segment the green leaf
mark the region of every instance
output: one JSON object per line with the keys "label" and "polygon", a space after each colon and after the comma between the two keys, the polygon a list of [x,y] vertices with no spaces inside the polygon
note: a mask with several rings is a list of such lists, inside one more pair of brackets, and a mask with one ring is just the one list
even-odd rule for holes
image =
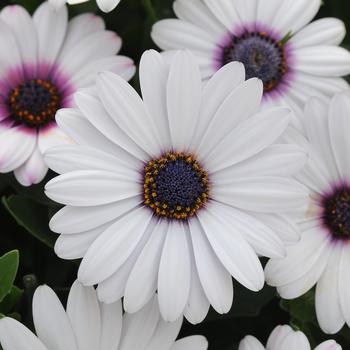
{"label": "green leaf", "polygon": [[23,295],[23,290],[15,286],[12,286],[11,290],[0,303],[0,313],[4,314],[8,314],[13,311],[13,310],[19,303]]}
{"label": "green leaf", "polygon": [[292,319],[291,323],[297,328],[303,328],[306,323],[310,323],[316,325],[318,324],[315,312],[315,294],[313,289],[308,292],[302,296],[296,299],[292,300],[281,300],[280,305],[282,309],[286,311],[291,315]]}
{"label": "green leaf", "polygon": [[2,198],[2,201],[5,207],[17,222],[21,226],[23,227],[30,233],[39,240],[48,246],[52,248],[54,245],[55,240],[55,236],[52,232],[48,227],[49,218],[48,211],[48,207],[42,204],[33,201],[28,198],[23,197],[18,195],[11,195],[11,196]]}
{"label": "green leaf", "polygon": [[12,251],[7,253],[0,258],[0,303],[9,293],[13,285],[18,270],[19,262],[19,253],[16,249]]}

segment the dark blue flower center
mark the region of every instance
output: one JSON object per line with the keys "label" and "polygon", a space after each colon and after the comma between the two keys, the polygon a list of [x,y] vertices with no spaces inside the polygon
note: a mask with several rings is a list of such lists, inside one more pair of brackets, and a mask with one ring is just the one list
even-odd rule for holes
{"label": "dark blue flower center", "polygon": [[158,159],[150,161],[145,167],[144,186],[144,203],[154,210],[155,214],[158,216],[184,220],[193,215],[207,202],[209,194],[208,181],[208,175],[191,155],[180,153],[170,152]]}
{"label": "dark blue flower center", "polygon": [[262,80],[265,92],[272,90],[278,86],[287,70],[287,65],[284,46],[281,42],[277,41],[266,33],[264,32],[246,32],[239,37],[233,36],[232,40],[229,45],[224,48],[222,63],[224,65],[233,61],[238,61],[244,63],[246,74],[246,79],[256,77]]}
{"label": "dark blue flower center", "polygon": [[57,88],[49,81],[38,79],[32,79],[19,85],[10,91],[7,101],[11,117],[15,122],[17,124],[23,124],[31,128],[38,128],[46,125],[55,120],[55,115],[61,104],[61,97]]}
{"label": "dark blue flower center", "polygon": [[328,228],[332,235],[336,239],[346,240],[350,239],[350,187],[349,187],[343,185],[338,187],[334,190],[332,194],[323,197],[322,201],[323,213],[322,217],[324,225]]}

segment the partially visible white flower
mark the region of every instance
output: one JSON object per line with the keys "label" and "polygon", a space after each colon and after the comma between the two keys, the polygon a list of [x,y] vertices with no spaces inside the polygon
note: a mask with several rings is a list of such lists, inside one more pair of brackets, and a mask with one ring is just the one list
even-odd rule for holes
{"label": "partially visible white flower", "polygon": [[58,129],[55,119],[56,111],[61,108],[74,106],[72,95],[77,89],[91,85],[94,81],[96,73],[102,70],[110,70],[129,80],[135,72],[133,61],[129,58],[117,55],[123,41],[113,32],[105,30],[105,24],[101,18],[89,13],[80,15],[68,21],[67,7],[63,6],[57,11],[48,2],[44,2],[31,17],[23,7],[15,5],[7,6],[0,12],[0,41],[1,61],[0,84],[0,172],[5,173],[13,171],[18,181],[26,186],[40,182],[44,177],[48,169],[42,157],[43,152],[53,145],[69,142],[68,137]]}
{"label": "partially visible white flower", "polygon": [[[300,331],[295,331],[289,326],[285,325],[276,327],[270,336],[267,343],[266,348],[261,344],[259,340],[254,337],[249,335],[244,338],[240,343],[238,350],[306,350],[311,350],[310,344],[305,334]],[[328,340],[317,346],[314,350],[340,350],[343,348],[333,340]]]}
{"label": "partially visible white flower", "polygon": [[[97,4],[102,11],[105,12],[109,12],[113,10],[119,4],[120,0],[96,0]],[[71,5],[82,3],[89,1],[90,0],[49,0],[49,2],[55,6],[57,8],[58,8],[64,4],[67,3]]]}
{"label": "partially visible white flower", "polygon": [[74,96],[78,109],[63,109],[58,112],[57,120],[64,131],[68,133],[76,143],[70,146],[54,147],[44,157],[52,169],[60,174],[46,185],[46,196],[66,206],[55,214],[50,223],[52,230],[61,234],[56,243],[55,250],[60,257],[67,259],[83,258],[77,278],[85,285],[98,285],[99,299],[110,303],[124,296],[124,306],[128,312],[138,311],[157,291],[162,316],[168,321],[173,321],[183,314],[193,323],[201,322],[205,317],[211,304],[219,313],[227,313],[231,307],[233,296],[232,276],[240,283],[251,290],[258,291],[264,286],[264,276],[259,254],[270,257],[285,256],[284,244],[299,240],[298,231],[285,214],[303,207],[308,202],[308,191],[291,177],[304,166],[307,157],[305,151],[297,145],[274,143],[287,129],[291,112],[289,108],[275,107],[261,111],[262,82],[255,78],[246,81],[243,64],[235,62],[227,65],[217,72],[204,88],[195,58],[188,51],[179,51],[169,67],[160,54],[150,50],[141,57],[140,78],[143,100],[132,87],[114,73],[104,72],[98,75],[95,88],[82,90]]}
{"label": "partially visible white flower", "polygon": [[287,255],[283,258],[272,258],[265,267],[266,280],[271,286],[276,286],[279,293],[284,299],[292,299],[301,296],[316,285],[315,303],[317,316],[320,326],[324,332],[333,334],[339,331],[343,326],[345,322],[350,325],[350,187],[350,143],[349,139],[350,121],[350,95],[345,91],[334,96],[330,103],[321,99],[313,98],[306,104],[304,120],[307,140],[302,136],[296,133],[290,133],[289,137],[308,150],[309,158],[305,168],[297,175],[297,179],[309,188],[311,192],[309,205],[300,224],[301,231],[301,240],[293,246],[287,247]]}
{"label": "partially visible white flower", "polygon": [[[264,103],[268,105],[287,105],[298,111],[309,96],[330,96],[336,92],[348,87],[347,83],[339,77],[350,73],[350,55],[347,50],[338,46],[345,36],[345,25],[337,18],[323,18],[310,23],[318,11],[322,0],[300,0],[296,1],[280,0],[175,0],[173,7],[178,18],[164,19],[154,24],[151,35],[155,43],[164,50],[189,49],[194,53],[200,65],[202,78],[206,80],[225,64],[234,61],[241,61],[245,66],[247,78],[259,77],[264,82]],[[296,118],[295,125],[300,126]]]}
{"label": "partially visible white flower", "polygon": [[0,343],[4,350],[117,350],[206,350],[208,346],[207,341],[203,336],[191,336],[175,341],[182,325],[182,317],[172,323],[166,323],[160,316],[157,302],[154,297],[142,310],[134,314],[122,314],[121,301],[107,305],[99,302],[94,287],[85,287],[76,281],[71,288],[68,299],[66,312],[57,296],[51,288],[44,286],[37,288],[33,300],[33,318],[37,336],[16,320],[6,317],[0,320]]}

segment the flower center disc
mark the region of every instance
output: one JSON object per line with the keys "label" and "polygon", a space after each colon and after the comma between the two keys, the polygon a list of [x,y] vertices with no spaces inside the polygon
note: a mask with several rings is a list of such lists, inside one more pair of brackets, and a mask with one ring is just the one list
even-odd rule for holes
{"label": "flower center disc", "polygon": [[209,197],[209,187],[208,174],[190,154],[169,152],[158,159],[150,161],[144,168],[144,204],[151,208],[157,216],[175,219],[184,220],[194,215],[198,210],[204,206]]}
{"label": "flower center disc", "polygon": [[18,124],[23,124],[31,128],[37,128],[46,125],[55,120],[56,111],[60,108],[61,97],[57,88],[49,81],[38,79],[33,79],[19,85],[15,88],[11,90],[8,96],[8,105],[12,119]]}
{"label": "flower center disc", "polygon": [[284,46],[282,43],[276,40],[264,32],[245,32],[244,34],[238,37],[234,36],[229,44],[225,47],[222,60],[223,65],[233,61],[238,61],[244,63],[246,74],[246,79],[256,77],[262,80],[265,92],[273,90],[281,81],[284,75],[287,71],[287,64]]}
{"label": "flower center disc", "polygon": [[324,197],[322,201],[323,213],[322,217],[324,225],[328,228],[334,238],[340,240],[350,240],[350,187],[342,186],[335,189],[331,195]]}

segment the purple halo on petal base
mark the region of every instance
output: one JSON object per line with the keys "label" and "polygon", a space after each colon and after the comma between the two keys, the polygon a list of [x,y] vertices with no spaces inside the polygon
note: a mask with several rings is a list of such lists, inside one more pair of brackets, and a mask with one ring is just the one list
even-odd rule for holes
{"label": "purple halo on petal base", "polygon": [[[265,25],[257,23],[251,23],[235,27],[231,32],[230,32],[225,35],[220,43],[218,44],[213,56],[213,68],[216,72],[224,65],[223,61],[224,55],[224,50],[228,47],[232,45],[233,38],[241,38],[244,34],[251,33],[263,33],[274,41],[278,42],[282,41],[283,37],[281,34]],[[295,73],[293,69],[295,60],[294,58],[292,46],[290,42],[286,42],[283,46],[283,50],[286,61],[287,71],[283,75],[281,79],[276,86],[276,87],[269,91],[264,91],[264,99],[269,98],[278,100],[290,87],[290,83],[294,80]]]}
{"label": "purple halo on petal base", "polygon": [[318,215],[319,226],[327,235],[331,237],[333,243],[350,244],[350,182],[343,179],[342,181],[335,183],[326,191],[322,195],[318,200],[318,205],[320,209]]}
{"label": "purple halo on petal base", "polygon": [[[10,114],[11,112],[8,105],[8,98],[11,91],[20,85],[28,81],[35,79],[39,79],[50,82],[57,90],[60,96],[60,101],[59,108],[65,108],[73,106],[73,100],[72,96],[75,91],[75,87],[71,84],[69,76],[63,72],[63,70],[56,64],[52,64],[44,61],[37,64],[23,64],[19,66],[10,68],[4,73],[0,79],[0,122],[2,123],[11,118]],[[53,121],[41,126],[37,128],[28,126],[24,128],[30,133],[34,131],[48,129],[57,125],[54,120]],[[13,122],[12,127],[15,125]]]}

